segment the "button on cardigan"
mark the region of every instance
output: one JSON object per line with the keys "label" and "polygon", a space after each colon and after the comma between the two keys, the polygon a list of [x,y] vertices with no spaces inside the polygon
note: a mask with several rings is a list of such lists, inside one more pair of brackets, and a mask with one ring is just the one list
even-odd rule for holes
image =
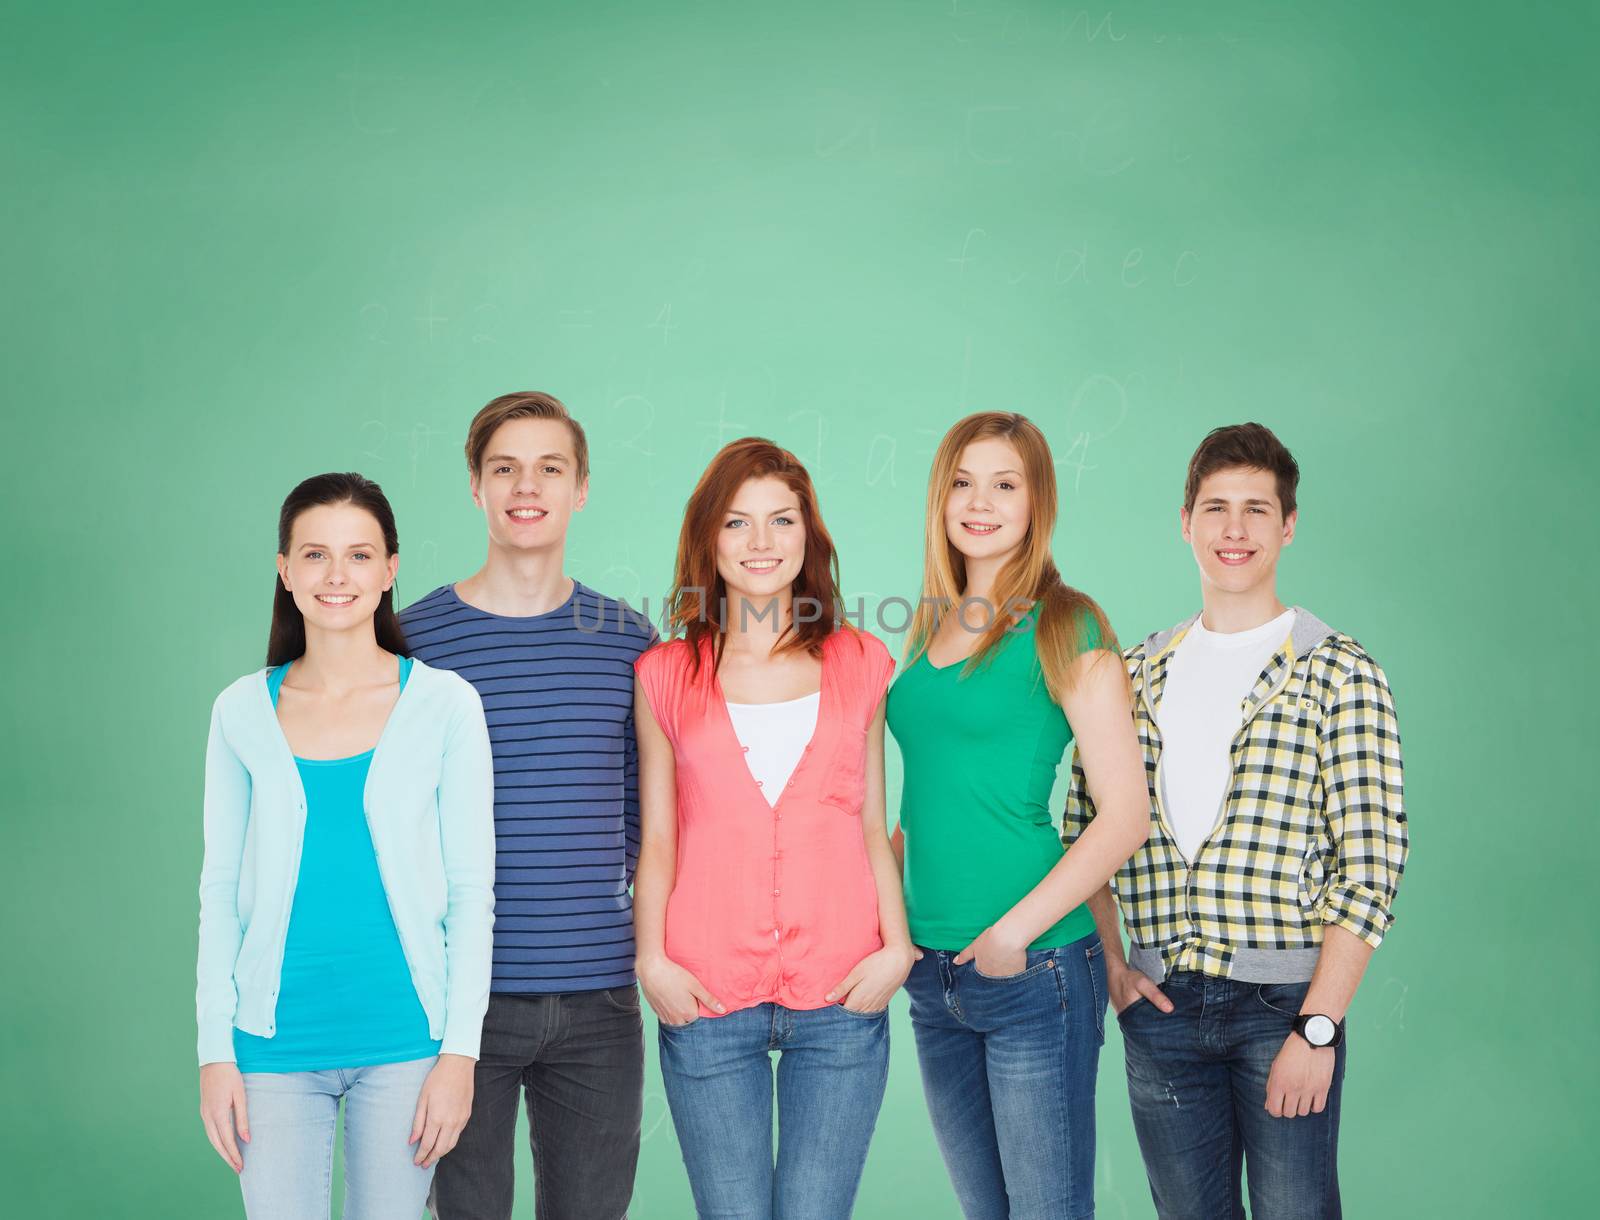
{"label": "button on cardigan", "polygon": [[[675,884],[665,914],[665,953],[696,976],[731,1012],[768,1001],[803,1010],[825,1007],[827,993],[863,958],[881,947],[876,889],[860,819],[865,792],[866,734],[886,690],[895,664],[885,645],[869,633],[841,627],[823,643],[820,701],[815,729],[780,797],[771,805],[751,775],[713,668],[712,644],[703,642],[701,669],[691,676],[689,642],[679,639],[656,645],[634,662],[642,689],[675,754],[677,841]],[[701,1017],[718,1015],[701,1003]]]}

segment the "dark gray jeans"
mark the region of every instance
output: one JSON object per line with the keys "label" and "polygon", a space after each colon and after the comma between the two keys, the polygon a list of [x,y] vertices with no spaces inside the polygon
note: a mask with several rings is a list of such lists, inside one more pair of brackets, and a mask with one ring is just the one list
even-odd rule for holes
{"label": "dark gray jeans", "polygon": [[436,1220],[510,1220],[513,1205],[515,1132],[521,1091],[526,1093],[535,1176],[535,1213],[539,1220],[623,1220],[632,1192],[641,1135],[643,1072],[642,1026],[637,987],[631,986],[556,995],[492,994],[484,1023],[471,1116],[456,1147],[438,1163],[428,1207]]}

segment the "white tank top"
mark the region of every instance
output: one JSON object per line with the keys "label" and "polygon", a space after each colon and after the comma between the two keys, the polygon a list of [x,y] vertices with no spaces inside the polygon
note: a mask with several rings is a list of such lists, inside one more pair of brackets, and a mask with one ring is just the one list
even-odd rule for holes
{"label": "white tank top", "polygon": [[814,732],[820,701],[820,691],[793,700],[759,704],[727,703],[728,713],[737,737],[744,750],[747,766],[770,806],[776,804]]}

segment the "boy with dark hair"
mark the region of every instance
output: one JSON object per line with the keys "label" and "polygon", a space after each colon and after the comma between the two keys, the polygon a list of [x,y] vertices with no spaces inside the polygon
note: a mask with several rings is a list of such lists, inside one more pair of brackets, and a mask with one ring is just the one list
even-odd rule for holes
{"label": "boy with dark hair", "polygon": [[529,392],[500,396],[473,419],[466,445],[471,494],[487,520],[488,554],[484,566],[468,579],[439,587],[403,612],[400,620],[415,654],[431,665],[453,669],[477,688],[485,708],[495,764],[496,861],[493,972],[470,1119],[455,1149],[439,1162],[429,1206],[438,1220],[509,1220],[513,1205],[515,1131],[521,1092],[526,1094],[540,1220],[620,1220],[630,1202],[639,1148],[643,1074],[642,1026],[635,977],[630,890],[640,842],[636,744],[632,716],[635,658],[657,638],[645,619],[564,574],[564,546],[571,515],[583,507],[588,491],[588,448],[582,428],[554,396]]}
{"label": "boy with dark hair", "polygon": [[[1335,1220],[1340,1214],[1336,1156],[1347,1012],[1371,954],[1392,922],[1390,910],[1407,855],[1400,744],[1392,701],[1383,671],[1355,640],[1277,599],[1276,560],[1295,535],[1298,465],[1268,428],[1253,423],[1215,429],[1190,460],[1180,521],[1200,571],[1203,612],[1125,651],[1153,808],[1150,839],[1091,902],[1104,944],[1110,1000],[1124,1035],[1131,1110],[1161,1220],[1243,1217],[1240,1167],[1247,1166],[1253,1220]],[[1069,844],[1095,814],[1076,764],[1063,825]],[[1117,907],[1131,942],[1124,958]]]}

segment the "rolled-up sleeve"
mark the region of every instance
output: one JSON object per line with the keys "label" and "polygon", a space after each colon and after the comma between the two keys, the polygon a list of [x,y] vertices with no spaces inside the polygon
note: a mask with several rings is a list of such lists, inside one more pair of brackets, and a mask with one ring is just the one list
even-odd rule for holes
{"label": "rolled-up sleeve", "polygon": [[1403,802],[1401,743],[1392,697],[1383,670],[1364,656],[1353,665],[1338,688],[1330,714],[1324,719],[1319,762],[1325,801],[1325,815],[1334,848],[1334,865],[1318,908],[1323,924],[1342,927],[1376,948],[1395,919],[1391,910],[1408,854],[1408,834]]}

